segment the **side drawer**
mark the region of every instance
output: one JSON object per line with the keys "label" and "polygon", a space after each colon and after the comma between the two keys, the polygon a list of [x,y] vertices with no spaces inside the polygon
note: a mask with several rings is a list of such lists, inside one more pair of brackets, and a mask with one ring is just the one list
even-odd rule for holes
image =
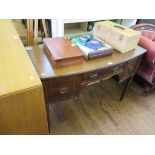
{"label": "side drawer", "polygon": [[131,59],[128,63],[127,61],[127,64],[126,68],[122,76],[121,81],[125,80],[135,73],[137,68],[137,66],[141,58],[142,57],[137,57],[139,58],[136,58],[132,60]]}
{"label": "side drawer", "polygon": [[76,94],[76,76],[71,76],[73,77],[67,77],[59,79],[49,81],[48,85],[49,87],[49,101],[53,102],[58,101],[63,101],[63,100],[71,98],[75,96]]}

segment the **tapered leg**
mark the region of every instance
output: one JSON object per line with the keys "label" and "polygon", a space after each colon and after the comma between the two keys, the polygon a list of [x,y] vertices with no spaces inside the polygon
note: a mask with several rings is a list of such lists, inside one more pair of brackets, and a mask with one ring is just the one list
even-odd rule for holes
{"label": "tapered leg", "polygon": [[120,101],[122,101],[125,94],[127,90],[130,86],[132,82],[134,75],[132,75],[127,81],[122,93],[121,98],[120,96]]}
{"label": "tapered leg", "polygon": [[148,94],[149,90],[149,85],[146,81],[145,84],[143,95],[146,96]]}
{"label": "tapered leg", "polygon": [[148,95],[149,92],[155,88],[155,83],[152,84],[154,85],[152,85],[147,82],[146,81],[143,94],[144,96]]}
{"label": "tapered leg", "polygon": [[50,119],[49,112],[50,114],[49,108],[49,104],[46,104],[46,114],[47,116],[48,128],[50,134]]}

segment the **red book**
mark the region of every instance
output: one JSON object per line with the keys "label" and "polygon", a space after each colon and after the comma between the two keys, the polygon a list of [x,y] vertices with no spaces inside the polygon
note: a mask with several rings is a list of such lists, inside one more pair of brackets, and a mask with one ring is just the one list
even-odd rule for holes
{"label": "red book", "polygon": [[58,37],[54,38],[46,38],[44,39],[44,43],[45,51],[52,63],[55,67],[59,67],[73,65],[82,63],[84,59],[84,57],[82,53],[77,47],[73,46],[70,40],[71,39],[61,37]]}

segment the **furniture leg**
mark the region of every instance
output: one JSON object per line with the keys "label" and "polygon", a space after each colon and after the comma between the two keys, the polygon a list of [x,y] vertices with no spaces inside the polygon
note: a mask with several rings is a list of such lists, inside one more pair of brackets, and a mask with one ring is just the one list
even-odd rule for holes
{"label": "furniture leg", "polygon": [[49,104],[46,104],[46,114],[47,116],[48,128],[50,134],[50,119],[49,112],[50,114],[49,108]]}
{"label": "furniture leg", "polygon": [[122,101],[127,89],[129,88],[133,79],[134,75],[132,75],[127,81],[122,93],[121,98],[120,96],[120,101]]}
{"label": "furniture leg", "polygon": [[34,44],[37,45],[38,43],[38,19],[35,19],[34,22],[35,26],[34,24]]}
{"label": "furniture leg", "polygon": [[152,85],[146,82],[145,85],[143,94],[144,96],[148,95],[148,94],[151,90],[155,88],[155,84]]}
{"label": "furniture leg", "polygon": [[44,18],[43,20],[42,18],[42,22],[44,33],[45,33],[45,37],[48,38],[49,36],[46,23]]}
{"label": "furniture leg", "polygon": [[27,22],[27,46],[32,46],[33,44],[33,19],[28,19]]}

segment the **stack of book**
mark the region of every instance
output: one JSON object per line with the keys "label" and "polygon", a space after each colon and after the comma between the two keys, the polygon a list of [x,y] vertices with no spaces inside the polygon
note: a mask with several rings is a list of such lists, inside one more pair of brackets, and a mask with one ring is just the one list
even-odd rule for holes
{"label": "stack of book", "polygon": [[93,59],[103,57],[110,55],[112,55],[114,50],[113,49],[111,46],[99,39],[91,35],[86,35],[79,37],[75,37],[71,39],[72,43],[76,44],[80,50],[81,50],[85,57],[85,58],[89,60],[89,59]]}

